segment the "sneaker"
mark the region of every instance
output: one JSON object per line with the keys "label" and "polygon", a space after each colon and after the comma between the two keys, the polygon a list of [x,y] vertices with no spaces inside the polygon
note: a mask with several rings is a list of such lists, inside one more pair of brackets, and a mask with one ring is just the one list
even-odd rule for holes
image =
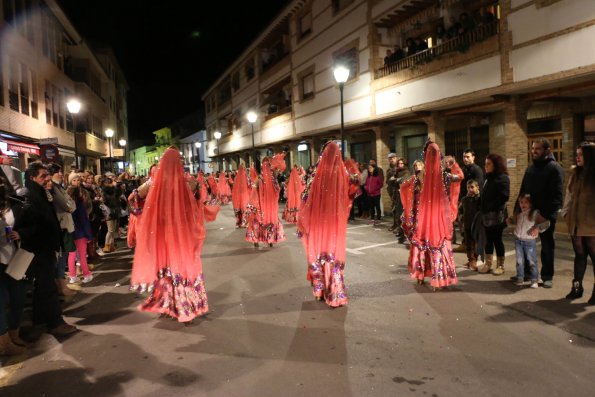
{"label": "sneaker", "polygon": [[104,256],[105,254],[102,249],[103,248],[98,248],[96,251],[96,253],[100,256]]}
{"label": "sneaker", "polygon": [[518,279],[515,284],[515,285],[520,287],[525,285],[524,280],[522,279]]}
{"label": "sneaker", "polygon": [[553,280],[547,280],[543,281],[543,288],[552,288],[553,286]]}
{"label": "sneaker", "polygon": [[74,326],[69,324],[63,323],[49,330],[49,333],[57,337],[69,335],[78,331],[78,329]]}
{"label": "sneaker", "polygon": [[70,284],[74,284],[78,282],[78,278],[76,277],[69,277],[69,282]]}
{"label": "sneaker", "polygon": [[538,284],[536,280],[532,280],[534,281],[531,281],[530,288],[535,289],[539,288],[538,287]]}
{"label": "sneaker", "polygon": [[93,280],[93,276],[94,275],[90,274],[89,275],[84,277],[82,281],[84,283],[88,283]]}

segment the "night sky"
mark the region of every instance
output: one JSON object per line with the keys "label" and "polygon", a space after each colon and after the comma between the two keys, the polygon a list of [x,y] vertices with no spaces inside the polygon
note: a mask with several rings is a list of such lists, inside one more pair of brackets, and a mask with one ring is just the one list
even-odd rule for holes
{"label": "night sky", "polygon": [[205,110],[200,96],[264,29],[289,2],[284,0],[235,1],[177,0],[160,1],[154,0],[57,0],[77,30],[85,39],[112,47],[124,72],[130,87],[128,102],[130,139],[147,139],[149,144],[152,139],[151,132],[163,127],[194,112]]}

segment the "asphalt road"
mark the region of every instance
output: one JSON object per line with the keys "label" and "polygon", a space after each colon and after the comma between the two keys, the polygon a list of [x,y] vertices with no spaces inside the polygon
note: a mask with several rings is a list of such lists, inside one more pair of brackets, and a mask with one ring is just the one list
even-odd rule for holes
{"label": "asphalt road", "polygon": [[[95,270],[96,279],[82,290],[65,308],[66,318],[81,330],[62,342],[45,333],[26,355],[2,361],[0,372],[0,397],[115,396],[456,396],[595,396],[595,307],[586,306],[594,282],[591,264],[587,270],[585,297],[571,303],[562,298],[568,293],[572,276],[572,252],[566,238],[559,238],[554,289],[518,288],[507,279],[514,273],[513,243],[508,242],[507,271],[504,276],[481,275],[459,267],[459,284],[445,291],[433,292],[429,286],[417,286],[409,277],[406,267],[407,251],[386,229],[386,223],[376,228],[359,220],[349,226],[345,277],[350,301],[346,307],[332,309],[313,299],[306,275],[305,254],[295,234],[295,226],[286,226],[287,241],[276,246],[256,249],[243,240],[244,230],[235,229],[232,210],[228,205],[208,230],[202,258],[211,312],[188,326],[135,310],[143,298],[128,290],[132,253],[124,248],[104,257]],[[463,254],[456,254],[457,264],[466,262]]]}

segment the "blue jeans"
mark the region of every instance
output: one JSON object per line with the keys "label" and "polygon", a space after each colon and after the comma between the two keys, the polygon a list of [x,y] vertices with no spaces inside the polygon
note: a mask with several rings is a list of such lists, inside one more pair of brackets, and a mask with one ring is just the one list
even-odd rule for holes
{"label": "blue jeans", "polygon": [[19,328],[21,321],[25,304],[26,288],[26,282],[21,280],[17,281],[5,273],[6,266],[0,264],[0,335],[4,335],[9,330],[14,330]]}
{"label": "blue jeans", "polygon": [[61,252],[57,260],[55,270],[55,279],[64,279],[65,277],[65,272],[67,265],[69,253],[67,252]]}
{"label": "blue jeans", "polygon": [[536,240],[525,240],[515,239],[516,259],[516,263],[517,274],[516,276],[518,280],[523,280],[525,276],[525,260],[528,262],[529,266],[531,281],[538,281],[539,275],[537,265]]}

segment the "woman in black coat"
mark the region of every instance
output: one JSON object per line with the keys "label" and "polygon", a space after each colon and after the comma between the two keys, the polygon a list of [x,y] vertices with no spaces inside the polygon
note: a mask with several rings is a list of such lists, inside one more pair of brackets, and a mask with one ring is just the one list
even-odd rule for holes
{"label": "woman in black coat", "polygon": [[[505,227],[506,213],[506,204],[509,199],[510,193],[510,182],[506,166],[505,161],[502,157],[496,154],[489,154],[485,160],[485,167],[486,177],[480,199],[480,210],[481,216],[485,230],[486,239],[485,252],[485,264],[478,270],[481,274],[491,272],[495,275],[500,275],[504,273],[504,267],[505,251],[502,236]],[[496,251],[497,261],[496,268],[492,270],[494,247]]]}

